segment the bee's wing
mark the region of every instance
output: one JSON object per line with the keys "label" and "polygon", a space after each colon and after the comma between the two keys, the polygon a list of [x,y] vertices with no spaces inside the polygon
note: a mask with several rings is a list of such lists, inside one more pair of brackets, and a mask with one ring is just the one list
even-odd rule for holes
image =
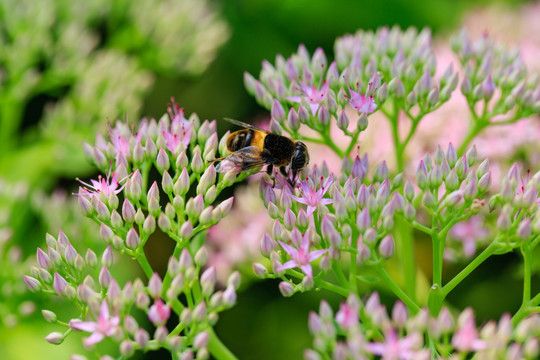
{"label": "bee's wing", "polygon": [[[237,167],[241,170],[247,170],[265,165],[265,161],[261,157],[259,148],[255,146],[249,146],[241,149],[237,151],[232,153],[222,160],[223,162],[230,161],[233,165]],[[221,163],[215,168],[218,172],[222,169]]]}
{"label": "bee's wing", "polygon": [[269,131],[259,128],[253,125],[229,118],[224,117],[226,118],[223,119],[231,123],[244,128],[256,130],[261,131],[265,133],[270,133]]}

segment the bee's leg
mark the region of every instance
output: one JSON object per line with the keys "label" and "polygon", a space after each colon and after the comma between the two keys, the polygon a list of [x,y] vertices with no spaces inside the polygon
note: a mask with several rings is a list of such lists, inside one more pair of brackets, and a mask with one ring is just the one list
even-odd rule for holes
{"label": "bee's leg", "polygon": [[273,164],[268,164],[267,168],[266,169],[266,173],[272,178],[273,182],[273,189],[275,186],[275,182],[276,184],[275,177],[273,175]]}
{"label": "bee's leg", "polygon": [[294,192],[294,171],[293,174],[293,178],[292,182],[289,176],[289,173],[287,173],[286,168],[287,167],[284,166],[280,167],[280,172],[287,180],[287,181],[291,186]]}

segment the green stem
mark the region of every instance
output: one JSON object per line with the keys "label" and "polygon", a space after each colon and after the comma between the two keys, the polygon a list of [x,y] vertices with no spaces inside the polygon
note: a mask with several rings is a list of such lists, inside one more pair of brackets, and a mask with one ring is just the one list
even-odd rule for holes
{"label": "green stem", "polygon": [[218,360],[237,360],[236,356],[223,344],[215,332],[213,328],[209,327],[207,330],[209,337],[208,349],[212,356]]}
{"label": "green stem", "polygon": [[459,273],[443,287],[442,291],[445,297],[462,281],[473,271],[488,258],[496,252],[497,246],[497,237],[492,243]]}
{"label": "green stem", "polygon": [[524,265],[523,263],[524,268],[523,289],[523,293],[522,306],[527,304],[530,300],[531,296],[531,287],[532,265],[531,260],[532,252],[530,246],[526,243],[521,247],[521,251],[524,259]]}
{"label": "green stem", "polygon": [[433,268],[433,284],[438,286],[439,288],[442,287],[442,272],[443,260],[441,255],[442,251],[441,246],[441,242],[439,238],[438,226],[437,217],[433,215],[432,221],[431,238],[432,236]]}
{"label": "green stem", "polygon": [[[357,283],[358,281],[356,277],[357,265],[356,257],[356,253],[351,252],[350,255],[350,259],[349,280],[350,287],[352,291],[352,292],[357,293]],[[357,243],[358,235],[356,231],[355,230],[352,237],[351,246],[356,249],[357,247]]]}
{"label": "green stem", "polygon": [[154,272],[147,259],[142,248],[138,250],[141,251],[136,253],[136,258],[146,275],[148,279],[150,279]]}
{"label": "green stem", "polygon": [[396,222],[396,227],[397,231],[395,233],[396,243],[400,244],[401,256],[401,261],[405,282],[405,290],[408,295],[414,301],[416,301],[416,270],[415,265],[414,244],[412,234],[412,230],[402,218],[398,218]]}
{"label": "green stem", "polygon": [[525,307],[523,304],[513,317],[512,320],[514,327],[522,320],[527,316],[531,314],[535,309],[531,308],[540,304],[540,293],[539,293],[526,304]]}
{"label": "green stem", "polygon": [[[397,172],[399,173],[403,171],[403,151],[402,145],[399,138],[399,128],[398,124],[399,110],[397,107],[397,104],[394,103],[394,113],[390,116],[388,118],[390,122],[391,126],[394,144],[395,155],[397,168]],[[387,116],[389,115],[391,114],[387,114]]]}
{"label": "green stem", "polygon": [[342,270],[339,263],[337,261],[333,261],[332,264],[332,269],[337,278],[338,281],[340,285],[344,288],[348,289],[350,288],[349,283]]}
{"label": "green stem", "polygon": [[382,265],[378,265],[374,267],[376,271],[379,276],[392,291],[407,307],[411,312],[411,313],[416,314],[420,309],[420,308],[413,299],[410,298],[395,282],[389,275],[383,267]]}

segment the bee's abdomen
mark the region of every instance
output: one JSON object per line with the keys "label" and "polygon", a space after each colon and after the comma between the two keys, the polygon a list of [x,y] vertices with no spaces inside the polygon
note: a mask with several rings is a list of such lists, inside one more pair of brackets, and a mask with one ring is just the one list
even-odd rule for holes
{"label": "bee's abdomen", "polygon": [[250,129],[241,130],[234,133],[230,135],[227,141],[227,148],[230,152],[234,152],[239,150],[247,146],[250,146],[254,136],[254,131]]}

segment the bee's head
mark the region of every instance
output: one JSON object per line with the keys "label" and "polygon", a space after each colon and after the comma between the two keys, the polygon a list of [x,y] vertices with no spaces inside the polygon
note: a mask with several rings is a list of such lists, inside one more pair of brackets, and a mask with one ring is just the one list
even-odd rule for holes
{"label": "bee's head", "polygon": [[291,170],[296,171],[300,171],[308,165],[309,161],[309,156],[307,147],[303,142],[297,141],[294,152],[292,157],[290,166]]}

